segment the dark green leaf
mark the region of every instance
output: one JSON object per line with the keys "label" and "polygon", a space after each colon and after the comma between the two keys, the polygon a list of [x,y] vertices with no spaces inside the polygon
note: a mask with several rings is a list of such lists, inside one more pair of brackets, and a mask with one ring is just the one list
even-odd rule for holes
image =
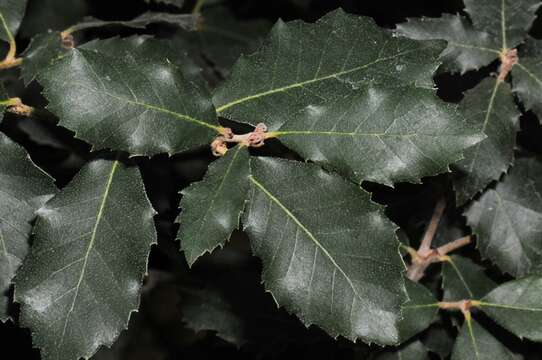
{"label": "dark green leaf", "polygon": [[[164,56],[161,60],[153,47],[140,46],[121,57],[111,56],[106,52],[97,50],[97,41],[72,50],[66,55],[44,70],[37,78],[45,89],[44,93],[49,102],[49,109],[61,119],[59,124],[76,132],[76,136],[88,141],[97,149],[108,148],[127,151],[133,154],[142,154],[149,155],[163,152],[174,153],[209,144],[220,129],[212,104],[205,89],[193,81],[187,81],[181,70]],[[125,40],[115,39],[108,42],[109,46],[126,46]]]}
{"label": "dark green leaf", "polygon": [[86,165],[67,187],[40,209],[32,248],[15,279],[16,290],[15,299],[22,304],[21,325],[31,328],[35,346],[41,348],[42,359],[67,359],[88,358],[94,354],[101,345],[110,346],[127,325],[130,313],[138,308],[142,279],[146,272],[148,253],[156,238],[153,219],[155,213],[147,199],[141,177],[137,168],[124,166],[117,161],[98,160]]}
{"label": "dark green leaf", "polygon": [[13,142],[0,132],[0,249],[0,321],[7,319],[6,306],[9,300],[4,295],[9,288],[14,275],[27,253],[29,244],[29,238],[31,231],[31,222],[35,217],[35,211],[41,207],[56,191],[52,179],[34,165],[23,148]]}
{"label": "dark green leaf", "polygon": [[0,39],[6,42],[12,42],[18,30],[24,16],[27,3],[27,0],[0,0]]}
{"label": "dark green leaf", "polygon": [[462,151],[483,139],[482,134],[467,126],[455,106],[443,103],[435,97],[431,76],[438,65],[436,58],[442,47],[437,42],[420,42],[395,37],[389,32],[378,28],[371,20],[346,14],[339,10],[325,16],[314,25],[301,22],[277,23],[265,45],[254,55],[241,58],[235,66],[230,80],[217,90],[214,99],[219,115],[253,124],[263,121],[282,142],[306,158],[326,165],[357,181],[368,180],[389,184],[399,181],[418,181],[421,177],[448,171],[448,164],[462,158]]}
{"label": "dark green leaf", "polygon": [[442,56],[451,70],[458,70],[462,73],[487,65],[498,58],[502,51],[515,48],[523,42],[535,18],[536,11],[541,4],[540,0],[465,0],[465,9],[473,23],[464,17],[444,14],[440,19],[423,18],[419,19],[411,19],[406,23],[398,25],[398,32],[407,37],[420,40],[431,39],[442,39],[448,41],[448,46]]}
{"label": "dark green leaf", "polygon": [[153,2],[162,3],[175,6],[181,8],[184,6],[185,0],[145,0],[145,2],[149,3]]}
{"label": "dark green leaf", "polygon": [[223,76],[227,76],[236,60],[243,54],[251,53],[261,42],[261,38],[271,29],[271,24],[266,20],[238,21],[232,13],[227,8],[221,7],[214,7],[203,11],[202,17],[203,19],[202,23],[195,32],[182,32],[174,41],[182,48],[189,49],[191,54],[196,55],[199,63],[203,64],[210,61],[221,74]]}
{"label": "dark green leaf", "polygon": [[234,311],[231,306],[220,293],[209,289],[183,289],[181,293],[182,299],[182,309],[183,319],[192,330],[197,331],[211,331],[215,332],[217,336],[240,347],[245,341],[244,327],[240,317]]}
{"label": "dark green leaf", "polygon": [[444,290],[443,300],[446,301],[477,300],[484,296],[496,286],[496,283],[487,276],[484,267],[478,265],[468,258],[456,255],[452,255],[449,261],[443,263],[442,274],[442,286]]}
{"label": "dark green leaf", "polygon": [[382,352],[371,358],[375,360],[425,360],[430,359],[427,350],[420,341],[414,341],[397,349]]}
{"label": "dark green leaf", "polygon": [[436,42],[419,42],[393,37],[391,33],[378,27],[371,19],[347,14],[340,9],[326,15],[314,24],[297,21],[286,23],[279,21],[274,27],[262,48],[252,56],[244,56],[235,64],[231,78],[220,87],[215,94],[214,99],[217,110],[221,116],[255,125],[263,120],[271,130],[278,130],[280,126],[291,119],[294,113],[313,109],[318,113],[316,106],[356,92],[359,88],[368,84],[390,84],[391,88],[398,85],[415,84],[421,87],[433,88],[432,75],[439,65],[436,59],[443,46]]}
{"label": "dark green leaf", "polygon": [[33,37],[28,47],[21,56],[24,58],[23,62],[21,65],[21,76],[26,86],[27,85],[34,80],[38,73],[45,69],[52,64],[53,61],[58,59],[69,53],[71,50],[63,46],[59,32],[49,32],[47,33],[39,34]]}
{"label": "dark green leaf", "polygon": [[496,59],[499,54],[499,50],[493,39],[485,32],[474,29],[467,18],[457,15],[444,14],[439,18],[409,18],[406,23],[397,25],[397,33],[410,39],[421,40],[445,40],[449,43],[447,47],[441,55],[444,64],[447,69],[453,72],[458,71],[464,73],[470,70],[475,70],[487,65]]}
{"label": "dark green leaf", "polygon": [[40,0],[36,1],[30,1],[20,30],[19,35],[29,38],[37,34],[46,32],[50,30],[60,31],[81,20],[89,10],[89,5],[86,0],[70,0],[68,6],[65,0]]}
{"label": "dark green leaf", "polygon": [[501,343],[473,319],[468,318],[463,325],[457,338],[454,346],[451,359],[456,360],[512,360],[516,359],[512,353]]}
{"label": "dark green leaf", "polygon": [[336,175],[324,172],[319,166],[270,158],[254,158],[251,162],[252,174],[250,178],[252,189],[251,200],[243,223],[250,238],[253,252],[263,260],[263,280],[277,302],[291,312],[295,312],[306,325],[316,324],[333,336],[342,335],[352,340],[360,338],[367,342],[393,344],[400,341],[396,321],[405,298],[402,274],[404,267],[398,251],[398,244],[394,233],[395,227],[384,215],[381,207],[371,202],[369,195],[353,184]]}
{"label": "dark green leaf", "polygon": [[149,25],[155,23],[165,23],[177,26],[187,30],[196,30],[198,23],[198,15],[188,14],[178,14],[155,12],[147,12],[131,20],[123,21],[110,21],[91,18],[86,18],[81,22],[71,27],[68,31],[70,32],[79,31],[90,28],[109,26],[120,26],[140,29],[144,29]]}
{"label": "dark green leaf", "polygon": [[485,31],[496,42],[500,45],[500,49],[512,49],[522,43],[536,17],[536,11],[541,4],[540,0],[503,0],[499,1],[491,0],[464,0],[466,12],[469,14],[475,28]]}
{"label": "dark green leaf", "polygon": [[432,90],[399,86],[393,89],[371,87],[361,88],[354,93],[336,100],[332,103],[318,106],[310,105],[303,111],[292,115],[292,119],[281,127],[276,134],[284,144],[304,157],[329,167],[358,182],[368,180],[389,185],[398,182],[417,182],[423,177],[445,172],[449,170],[448,164],[462,159],[462,152],[484,138],[479,129],[466,123],[453,105],[443,103],[436,98]]}
{"label": "dark green leaf", "polygon": [[482,254],[492,260],[503,270],[517,277],[542,268],[542,164],[539,159],[531,158],[518,159],[508,175],[495,188],[487,191],[465,211],[467,222],[473,229],[474,234],[476,234],[478,247]]}
{"label": "dark green leaf", "polygon": [[206,252],[210,252],[218,246],[223,246],[229,238],[232,231],[238,227],[240,217],[245,205],[249,188],[248,178],[249,174],[249,154],[246,147],[238,145],[236,148],[232,149],[223,157],[212,163],[204,179],[200,182],[194,183],[182,192],[183,196],[180,206],[182,210],[179,216],[180,227],[178,238],[181,242],[181,248],[184,252],[189,265],[193,264],[197,258]]}
{"label": "dark green leaf", "polygon": [[438,354],[441,359],[447,359],[452,350],[455,340],[455,334],[453,330],[448,326],[441,322],[433,324],[427,331],[424,332],[421,340],[427,349],[432,352]]}
{"label": "dark green leaf", "polygon": [[542,277],[538,276],[531,276],[523,279],[508,282],[498,287],[483,298],[480,305],[483,311],[503,327],[521,338],[525,338],[535,341],[542,341],[542,307]]}
{"label": "dark green leaf", "polygon": [[529,38],[525,46],[520,53],[519,57],[519,61],[512,69],[513,90],[519,97],[527,110],[532,110],[542,122],[542,101],[539,94],[542,90],[542,41]]}
{"label": "dark green leaf", "polygon": [[486,188],[489,183],[499,179],[503,173],[507,171],[514,158],[514,149],[516,141],[516,132],[519,126],[518,119],[520,114],[516,108],[509,85],[494,78],[486,78],[477,87],[467,92],[460,106],[461,111],[472,125],[488,136],[486,139],[465,151],[465,159],[453,167],[463,175],[454,182],[457,200],[460,205],[468,201],[476,194]]}
{"label": "dark green leaf", "polygon": [[406,280],[405,282],[407,293],[409,300],[402,306],[402,314],[403,318],[399,321],[399,330],[401,342],[402,342],[423,331],[430,325],[438,311],[437,301],[428,289],[424,286],[416,282]]}

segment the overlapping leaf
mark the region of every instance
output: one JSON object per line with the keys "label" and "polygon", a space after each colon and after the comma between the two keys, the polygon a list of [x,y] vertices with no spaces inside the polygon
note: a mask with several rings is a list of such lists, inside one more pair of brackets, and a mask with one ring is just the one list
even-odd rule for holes
{"label": "overlapping leaf", "polygon": [[6,42],[14,42],[14,38],[18,30],[23,19],[27,3],[27,0],[0,0],[0,39]]}
{"label": "overlapping leaf", "polygon": [[472,125],[488,136],[486,139],[465,151],[465,158],[453,167],[459,172],[460,176],[454,183],[458,203],[463,204],[487,186],[491,182],[499,179],[502,174],[508,170],[509,165],[513,162],[519,114],[514,103],[509,84],[494,78],[487,78],[473,89],[467,92],[460,106],[461,111]]}
{"label": "overlapping leaf", "polygon": [[399,317],[400,307],[405,298],[402,274],[403,266],[394,232],[395,226],[384,216],[381,208],[370,201],[369,195],[356,186],[335,175],[324,172],[318,166],[270,158],[254,158],[251,162],[251,200],[243,223],[250,238],[253,251],[263,262],[263,281],[280,305],[293,312],[307,325],[317,324],[333,336],[342,335],[350,339],[360,338],[365,341],[392,344],[400,341],[396,321]]}
{"label": "overlapping leaf", "polygon": [[158,23],[165,23],[178,26],[187,30],[196,30],[198,23],[198,16],[191,14],[177,14],[158,12],[146,12],[131,20],[102,20],[94,18],[86,18],[81,22],[71,27],[68,32],[78,31],[90,28],[109,26],[120,26],[143,29],[147,27],[149,24]]}
{"label": "overlapping leaf", "polygon": [[85,166],[70,184],[40,210],[32,249],[15,278],[16,289],[15,299],[22,304],[21,317],[22,326],[31,327],[34,345],[41,348],[42,359],[65,359],[90,358],[102,344],[110,346],[127,324],[130,313],[138,308],[142,279],[146,272],[147,259],[150,246],[156,239],[153,218],[155,213],[148,201],[138,169],[124,166],[117,161],[97,160]]}
{"label": "overlapping leaf", "polygon": [[468,317],[462,327],[454,345],[451,360],[512,360],[517,359],[505,346],[475,320]]}
{"label": "overlapping leaf", "polygon": [[409,300],[402,306],[402,314],[403,318],[399,321],[399,332],[402,343],[406,340],[428,328],[432,321],[433,321],[438,310],[435,299],[429,290],[420,284],[406,279],[405,284]]}
{"label": "overlapping leaf", "polygon": [[530,38],[526,41],[526,45],[521,50],[519,63],[514,66],[512,70],[513,82],[513,90],[519,97],[527,110],[532,110],[538,116],[539,120],[542,119],[542,101],[540,97],[540,91],[542,91],[542,45],[540,40]]}
{"label": "overlapping leaf", "polygon": [[503,270],[515,276],[523,276],[533,271],[542,269],[542,163],[537,158],[525,158],[517,160],[515,165],[501,183],[497,185],[495,189],[488,189],[466,212],[467,222],[472,228],[477,237],[478,247],[482,254],[492,260]]}
{"label": "overlapping leaf", "polygon": [[483,298],[480,305],[484,312],[502,326],[520,338],[525,338],[535,341],[542,341],[542,328],[540,325],[542,322],[542,277],[538,276],[532,276],[522,279],[509,282],[498,287]]}
{"label": "overlapping leaf", "polygon": [[266,20],[239,21],[235,18],[234,14],[226,8],[222,7],[214,7],[203,11],[201,24],[198,27],[197,31],[191,32],[182,31],[174,41],[181,47],[187,49],[203,64],[210,61],[222,76],[227,76],[231,68],[241,54],[250,54],[261,42],[262,37],[270,30],[271,24]]}
{"label": "overlapping leaf", "polygon": [[24,149],[10,140],[6,135],[0,133],[0,262],[0,320],[4,321],[7,317],[6,308],[9,299],[4,296],[10,285],[16,271],[27,253],[29,244],[29,238],[31,231],[31,222],[35,217],[35,211],[43,205],[56,191],[52,180],[32,163]]}
{"label": "overlapping leaf", "polygon": [[433,39],[440,39],[448,41],[448,46],[442,56],[450,70],[464,72],[485,66],[497,59],[502,52],[516,47],[522,43],[535,18],[536,11],[541,4],[540,0],[504,0],[500,1],[488,0],[465,0],[465,9],[471,19],[458,15],[444,15],[439,19],[431,18],[409,19],[407,23],[398,25],[397,29],[399,33],[407,37],[420,40]]}
{"label": "overlapping leaf", "polygon": [[478,265],[468,258],[456,255],[452,255],[449,260],[443,264],[442,273],[442,286],[444,290],[443,301],[478,300],[485,295],[496,286],[495,282],[485,274],[485,270],[482,266]]}
{"label": "overlapping leaf", "polygon": [[253,124],[264,121],[275,136],[306,158],[330,167],[357,181],[368,180],[389,184],[399,181],[418,181],[421,177],[447,171],[449,163],[459,160],[464,149],[480,141],[484,137],[475,129],[468,127],[456,108],[437,99],[432,88],[432,74],[439,64],[436,59],[442,48],[437,42],[420,42],[394,37],[390,32],[380,29],[369,19],[352,16],[338,10],[327,15],[314,24],[299,22],[277,23],[265,45],[255,54],[240,59],[235,66],[231,78],[215,92],[214,101],[221,116]]}
{"label": "overlapping leaf", "polygon": [[427,350],[420,341],[414,341],[397,349],[386,351],[376,355],[375,357],[371,357],[372,360],[425,360],[430,359]]}
{"label": "overlapping leaf", "polygon": [[190,266],[199,256],[214,249],[219,246],[223,246],[228,239],[232,231],[238,227],[241,214],[245,206],[249,185],[248,181],[249,171],[249,155],[246,147],[238,146],[231,150],[223,157],[211,164],[205,177],[202,181],[193,184],[182,192],[183,196],[180,206],[182,210],[179,216],[180,226],[178,237],[181,242],[181,248],[184,252]]}
{"label": "overlapping leaf", "polygon": [[[187,80],[180,69],[166,58],[161,58],[152,47],[141,46],[120,56],[112,56],[106,51],[99,51],[99,41],[74,49],[47,68],[37,78],[45,89],[44,93],[49,102],[48,108],[60,118],[60,124],[76,132],[76,136],[88,141],[97,149],[108,148],[128,151],[132,154],[142,154],[149,155],[163,152],[174,153],[209,144],[219,129],[214,109],[205,89],[198,83]],[[125,40],[116,39],[108,41],[108,46],[126,47]]]}

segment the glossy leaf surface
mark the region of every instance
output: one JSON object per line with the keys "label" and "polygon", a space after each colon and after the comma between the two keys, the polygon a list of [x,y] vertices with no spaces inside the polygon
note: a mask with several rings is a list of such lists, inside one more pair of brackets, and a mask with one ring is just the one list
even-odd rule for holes
{"label": "glossy leaf surface", "polygon": [[327,173],[314,165],[269,158],[256,158],[251,161],[251,201],[247,207],[244,225],[250,238],[253,251],[263,262],[263,281],[279,304],[295,314],[307,325],[316,324],[333,336],[342,335],[352,340],[360,338],[367,342],[386,344],[398,343],[399,339],[396,321],[405,298],[402,274],[403,268],[394,231],[396,227],[384,216],[381,208],[370,201],[369,195],[359,188],[336,175]]}
{"label": "glossy leaf surface", "polygon": [[147,259],[150,247],[156,240],[153,218],[155,213],[148,201],[138,168],[126,167],[117,161],[97,160],[85,166],[69,185],[40,209],[38,221],[34,229],[35,236],[32,248],[16,277],[16,288],[15,299],[22,304],[21,325],[31,329],[35,346],[40,348],[43,359],[67,359],[88,358],[94,354],[101,345],[110,346],[126,326],[131,312],[137,310],[142,281],[147,269]]}
{"label": "glossy leaf surface", "polygon": [[0,0],[0,39],[6,42],[12,42],[18,30],[24,16],[27,3],[27,0]]}
{"label": "glossy leaf surface", "polygon": [[487,276],[485,272],[485,268],[477,264],[470,259],[459,255],[452,255],[449,261],[443,263],[442,268],[442,286],[444,290],[443,301],[477,300],[481,298],[495,287],[496,283]]}
{"label": "glossy leaf surface", "polygon": [[34,165],[23,148],[9,139],[6,135],[0,132],[0,264],[0,320],[6,320],[8,299],[5,295],[10,286],[16,271],[20,266],[28,251],[32,222],[35,217],[35,213],[49,198],[55,194],[56,189],[51,178]]}
{"label": "glossy leaf surface", "polygon": [[[187,80],[180,69],[165,58],[159,59],[157,54],[147,47],[141,46],[119,57],[117,52],[112,56],[105,52],[99,51],[99,41],[71,50],[69,54],[56,61],[38,76],[38,80],[45,89],[44,93],[49,102],[48,108],[60,118],[60,125],[76,132],[76,136],[88,141],[98,149],[109,148],[127,151],[133,154],[142,154],[149,155],[163,152],[172,153],[185,151],[200,146],[209,144],[218,131],[218,125],[213,107],[205,89],[195,82]],[[128,40],[117,39],[108,41],[108,46],[125,47]]]}
{"label": "glossy leaf surface", "polygon": [[509,84],[493,78],[487,78],[473,89],[468,91],[460,105],[460,110],[472,125],[478,128],[488,137],[465,152],[465,159],[454,165],[454,170],[458,171],[461,177],[454,182],[458,203],[462,204],[466,202],[479,192],[485,189],[490,182],[498,180],[503,173],[507,171],[514,158],[514,149],[516,141],[516,132],[519,128],[518,120],[520,113],[516,108]]}
{"label": "glossy leaf surface", "polygon": [[451,360],[513,360],[517,359],[505,346],[485,329],[474,319],[468,319],[462,326],[454,345]]}
{"label": "glossy leaf surface", "polygon": [[495,289],[482,299],[481,309],[499,324],[520,338],[525,338],[538,342],[542,341],[542,328],[540,325],[542,322],[542,278],[539,276],[532,276],[525,278],[505,283]]}
{"label": "glossy leaf surface", "polygon": [[240,216],[245,206],[249,185],[248,179],[249,173],[249,156],[247,147],[238,146],[229,150],[226,155],[211,164],[205,177],[202,181],[193,184],[182,192],[183,196],[180,206],[181,212],[177,220],[181,223],[178,238],[181,242],[181,247],[190,266],[197,258],[206,252],[210,252],[218,246],[223,246],[234,229],[238,228]]}
{"label": "glossy leaf surface", "polygon": [[542,196],[542,163],[537,158],[522,158],[517,161],[503,181],[497,185],[495,189],[488,189],[466,212],[467,222],[472,228],[477,237],[477,245],[482,254],[493,261],[504,271],[516,276],[522,276],[542,268]]}

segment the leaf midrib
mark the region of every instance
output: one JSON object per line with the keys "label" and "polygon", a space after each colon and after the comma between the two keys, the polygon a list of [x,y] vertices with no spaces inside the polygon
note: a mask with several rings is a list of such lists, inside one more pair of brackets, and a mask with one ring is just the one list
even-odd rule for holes
{"label": "leaf midrib", "polygon": [[389,57],[380,58],[366,64],[347,70],[341,71],[320,77],[316,77],[312,79],[269,90],[232,101],[216,108],[216,112],[220,114],[230,107],[252,100],[282,92],[285,92],[291,89],[302,87],[311,84],[335,78],[336,79],[340,76],[362,70],[381,62],[394,59],[412,52],[421,51],[417,48],[412,50],[404,51]]}
{"label": "leaf midrib", "polygon": [[89,256],[94,246],[99,225],[104,215],[104,211],[112,184],[114,175],[118,166],[118,161],[114,161],[107,181],[102,199],[97,215],[96,220],[84,258],[79,278],[75,288],[75,293],[69,310],[66,316],[60,340],[58,344],[58,350],[62,346],[70,316],[73,313],[78,296],[80,287],[82,283],[85,274]]}
{"label": "leaf midrib", "polygon": [[316,246],[332,263],[335,267],[343,276],[347,281],[351,288],[356,298],[362,301],[362,297],[359,294],[350,277],[346,274],[342,268],[335,260],[327,250],[316,238],[301,222],[285,205],[281,203],[279,199],[277,198],[261,183],[252,175],[250,175],[249,178],[264,194],[282,210],[283,210],[286,215],[293,220],[296,225],[313,241]]}

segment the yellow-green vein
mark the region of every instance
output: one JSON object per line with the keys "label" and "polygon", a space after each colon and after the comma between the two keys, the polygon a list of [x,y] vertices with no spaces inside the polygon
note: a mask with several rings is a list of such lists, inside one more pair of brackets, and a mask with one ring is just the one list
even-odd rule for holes
{"label": "yellow-green vein", "polygon": [[479,305],[482,307],[490,307],[506,309],[511,310],[527,311],[534,312],[542,312],[542,308],[535,308],[512,305],[502,304],[492,303],[488,303],[480,300]]}
{"label": "yellow-green vein", "polygon": [[448,262],[452,267],[455,271],[458,277],[467,291],[469,295],[469,298],[473,298],[475,296],[474,295],[469,287],[462,274],[457,267],[453,260],[450,258],[448,261]]}
{"label": "yellow-green vein", "polygon": [[285,92],[291,89],[302,87],[311,84],[327,80],[358,71],[362,70],[376,64],[384,61],[391,60],[414,51],[420,51],[417,49],[402,52],[392,56],[381,58],[366,64],[347,70],[345,70],[327,75],[296,83],[248,96],[235,100],[220,106],[216,110],[218,114],[233,106],[252,100],[271,95],[276,93]]}
{"label": "yellow-green vein", "polygon": [[466,313],[468,314],[465,314],[465,320],[467,325],[470,338],[474,349],[475,355],[477,360],[481,359],[480,358],[479,352],[477,344],[472,325],[472,319],[470,313]]}

